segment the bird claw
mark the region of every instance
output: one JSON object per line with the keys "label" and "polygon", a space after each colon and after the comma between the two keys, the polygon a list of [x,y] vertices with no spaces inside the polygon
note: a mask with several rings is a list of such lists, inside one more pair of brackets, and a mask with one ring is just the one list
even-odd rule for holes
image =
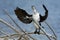
{"label": "bird claw", "polygon": [[40,31],[37,31],[37,30],[33,33],[36,34],[40,34]]}
{"label": "bird claw", "polygon": [[38,30],[34,31],[34,34],[38,33],[37,32],[37,31]]}

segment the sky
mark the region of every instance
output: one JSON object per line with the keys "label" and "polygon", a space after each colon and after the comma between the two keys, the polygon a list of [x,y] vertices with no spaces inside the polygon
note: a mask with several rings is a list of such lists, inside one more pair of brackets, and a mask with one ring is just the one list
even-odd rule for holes
{"label": "sky", "polygon": [[[39,13],[42,15],[44,15],[45,10],[44,10],[42,6],[43,4],[47,7],[48,11],[48,17],[46,21],[50,24],[50,27],[51,25],[53,29],[54,29],[57,36],[57,40],[60,40],[60,0],[0,0],[0,18],[1,18],[10,23],[13,25],[15,25],[13,23],[7,16],[3,10],[4,9],[6,9],[15,21],[24,29],[28,32],[34,31],[34,27],[32,26],[35,26],[31,24],[33,23],[29,24],[25,24],[19,21],[16,16],[14,12],[14,11],[16,8],[17,7],[21,8],[25,10],[30,14],[34,13],[33,12],[31,6],[34,5]],[[13,30],[4,25],[5,24],[0,23],[0,28],[4,28],[0,30],[5,30],[7,33],[12,34],[15,33]],[[47,25],[46,25],[43,23],[42,22],[43,27],[45,25],[46,31],[50,32],[47,27]],[[42,39],[41,40],[45,40],[43,38],[45,37],[42,38],[42,37],[37,35],[37,38],[38,40]],[[4,35],[2,34],[0,33],[0,35]],[[28,26],[30,27],[25,27]],[[17,26],[16,28],[18,29]],[[34,35],[35,36],[36,38],[36,35]],[[24,26],[24,27],[23,28],[23,26]],[[13,32],[14,33],[12,33],[12,32]],[[45,39],[46,39],[47,38],[45,38]]]}

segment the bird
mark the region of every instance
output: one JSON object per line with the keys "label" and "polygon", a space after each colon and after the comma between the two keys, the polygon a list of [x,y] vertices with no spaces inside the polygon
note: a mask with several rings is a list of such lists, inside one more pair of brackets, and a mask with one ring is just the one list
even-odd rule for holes
{"label": "bird", "polygon": [[40,31],[40,27],[34,22],[37,22],[41,27],[41,22],[45,21],[47,19],[48,15],[48,11],[44,4],[42,5],[45,11],[45,15],[43,17],[40,13],[39,15],[39,11],[38,13],[35,7],[36,6],[32,6],[32,9],[34,13],[31,15],[26,12],[27,11],[21,8],[17,7],[16,8],[14,11],[18,19],[22,22],[26,24],[30,24],[32,21],[34,25],[35,25],[36,29],[34,32],[35,34],[38,33],[39,35]]}

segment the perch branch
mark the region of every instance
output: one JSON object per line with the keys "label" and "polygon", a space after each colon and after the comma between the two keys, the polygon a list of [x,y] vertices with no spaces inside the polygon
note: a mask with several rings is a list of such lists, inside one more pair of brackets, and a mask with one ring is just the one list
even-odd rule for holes
{"label": "perch branch", "polygon": [[27,35],[34,40],[37,40],[35,39],[29,35],[18,25],[8,13],[7,11],[3,9],[10,18],[16,25],[18,28],[21,28],[19,29]]}
{"label": "perch branch", "polygon": [[[18,37],[19,37],[20,40],[23,36],[23,35],[27,35],[26,34],[22,34],[20,37],[20,34],[12,34],[8,36],[7,35],[2,37],[0,37],[0,38],[9,37],[13,37],[11,36]],[[47,33],[47,34],[49,37],[53,38],[55,37],[51,35]],[[45,35],[43,32],[40,32],[40,34]],[[32,33],[27,33],[30,34],[34,34],[34,32],[30,32]]]}

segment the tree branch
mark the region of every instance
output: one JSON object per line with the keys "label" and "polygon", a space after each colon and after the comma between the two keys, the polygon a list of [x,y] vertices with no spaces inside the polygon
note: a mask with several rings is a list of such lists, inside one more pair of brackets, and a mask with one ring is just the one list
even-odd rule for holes
{"label": "tree branch", "polygon": [[15,26],[13,26],[7,22],[0,18],[0,22],[3,23],[12,29],[17,33],[21,33],[15,28],[13,27]]}
{"label": "tree branch", "polygon": [[48,22],[47,24],[46,20],[44,23],[48,26],[53,33],[53,35],[56,37],[53,39],[57,40],[57,37],[54,31],[49,24]]}
{"label": "tree branch", "polygon": [[10,16],[10,18],[19,29],[24,33],[34,40],[37,40],[35,39],[29,35],[18,25],[8,13],[7,11],[3,9],[6,13],[8,16],[9,18]]}

